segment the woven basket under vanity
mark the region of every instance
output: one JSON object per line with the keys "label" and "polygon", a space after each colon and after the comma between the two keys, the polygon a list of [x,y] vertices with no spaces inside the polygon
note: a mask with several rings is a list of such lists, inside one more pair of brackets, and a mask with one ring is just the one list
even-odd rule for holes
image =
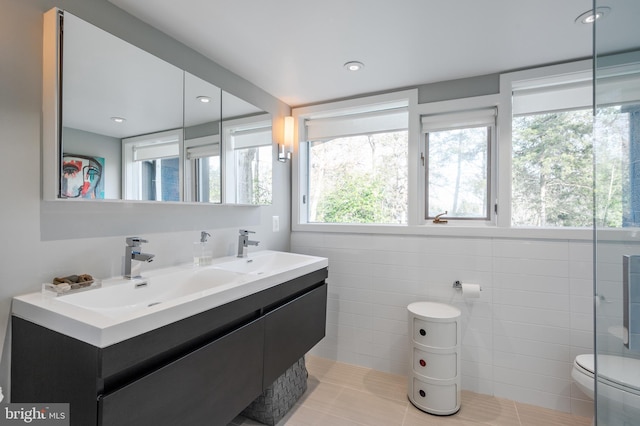
{"label": "woven basket under vanity", "polygon": [[304,357],[302,357],[290,367],[279,377],[257,398],[241,413],[241,415],[267,425],[273,426],[284,417],[297,401],[305,392],[307,388],[307,381],[308,373],[306,369]]}

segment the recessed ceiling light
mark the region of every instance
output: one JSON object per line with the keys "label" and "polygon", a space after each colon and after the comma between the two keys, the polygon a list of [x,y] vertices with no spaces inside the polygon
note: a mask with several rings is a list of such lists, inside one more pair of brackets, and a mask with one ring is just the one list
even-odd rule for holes
{"label": "recessed ceiling light", "polygon": [[126,121],[126,119],[121,117],[111,117],[111,120],[117,123],[122,123]]}
{"label": "recessed ceiling light", "polygon": [[356,61],[352,61],[345,63],[344,66],[347,70],[352,71],[358,71],[364,68],[364,64],[360,62]]}
{"label": "recessed ceiling light", "polygon": [[595,9],[595,14],[593,9],[583,13],[575,19],[575,23],[587,24],[591,24],[607,15],[612,9],[608,7],[599,7]]}
{"label": "recessed ceiling light", "polygon": [[211,102],[211,98],[207,96],[197,96],[197,100],[203,103],[207,103]]}

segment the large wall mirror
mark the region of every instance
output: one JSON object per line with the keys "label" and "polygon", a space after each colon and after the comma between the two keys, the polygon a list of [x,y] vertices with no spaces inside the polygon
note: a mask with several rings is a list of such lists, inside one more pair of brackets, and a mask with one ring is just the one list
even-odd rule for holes
{"label": "large wall mirror", "polygon": [[45,50],[45,92],[44,107],[43,194],[45,199],[124,200],[249,204],[271,204],[272,116],[253,105],[223,91],[218,87],[86,22],[70,13],[55,9],[45,14],[45,49],[56,49],[50,61]]}

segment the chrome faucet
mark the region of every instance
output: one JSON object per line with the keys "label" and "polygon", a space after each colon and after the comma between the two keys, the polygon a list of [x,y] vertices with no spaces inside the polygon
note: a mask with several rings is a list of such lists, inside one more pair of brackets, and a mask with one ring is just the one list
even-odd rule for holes
{"label": "chrome faucet", "polygon": [[255,233],[254,231],[250,231],[241,229],[239,231],[238,248],[238,252],[237,257],[242,258],[247,256],[247,248],[249,245],[258,246],[259,241],[249,240],[249,233]]}
{"label": "chrome faucet", "polygon": [[127,237],[126,242],[124,264],[124,277],[130,279],[136,278],[140,278],[140,275],[132,276],[132,260],[144,262],[151,262],[155,255],[153,254],[142,253],[140,249],[142,243],[146,243],[149,241],[136,237]]}

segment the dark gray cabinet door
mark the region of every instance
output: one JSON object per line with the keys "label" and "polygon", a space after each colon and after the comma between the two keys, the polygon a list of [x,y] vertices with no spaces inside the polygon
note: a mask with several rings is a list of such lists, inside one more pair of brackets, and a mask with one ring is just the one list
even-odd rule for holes
{"label": "dark gray cabinet door", "polygon": [[122,388],[100,398],[99,405],[103,426],[130,426],[226,425],[254,399],[261,393],[264,326],[263,319],[259,319],[229,334]]}
{"label": "dark gray cabinet door", "polygon": [[265,318],[264,388],[270,386],[275,380],[325,336],[326,324],[327,285],[323,284],[319,287],[298,297],[268,313]]}

